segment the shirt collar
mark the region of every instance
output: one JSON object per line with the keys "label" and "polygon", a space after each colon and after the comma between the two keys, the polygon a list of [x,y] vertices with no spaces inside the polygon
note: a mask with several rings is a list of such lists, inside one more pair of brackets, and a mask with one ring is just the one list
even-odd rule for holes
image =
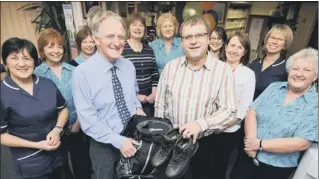
{"label": "shirt collar", "polygon": [[[10,75],[7,75],[3,81],[4,85],[10,88],[10,89],[17,90],[17,91],[21,89],[20,88],[11,78]],[[40,79],[38,76],[33,74],[32,76],[33,78],[34,83],[36,86],[39,82],[39,78]]]}
{"label": "shirt collar", "polygon": [[[284,63],[285,61],[285,59],[281,56],[270,66],[274,67],[278,66]],[[264,60],[264,58],[263,58],[259,60],[259,63],[262,64]]]}
{"label": "shirt collar", "polygon": [[104,73],[106,73],[111,70],[111,68],[115,66],[118,70],[121,70],[121,65],[123,62],[122,63],[123,58],[122,56],[117,59],[114,64],[111,63],[101,55],[101,53],[97,50],[93,57],[98,58],[98,59],[101,63],[102,67],[103,65]]}
{"label": "shirt collar", "polygon": [[[45,73],[50,69],[47,63],[45,62],[47,61],[43,61],[41,65],[43,69],[44,74]],[[63,69],[61,70],[66,69],[70,71],[72,70],[72,69],[71,65],[68,64],[64,62],[61,63],[62,68]]]}
{"label": "shirt collar", "polygon": [[[317,95],[317,93],[315,85],[312,85],[312,86],[306,93],[302,95],[307,103],[311,103],[314,99],[318,99],[317,98],[313,98]],[[283,89],[288,90],[288,82],[284,82],[286,83],[282,83],[280,87],[280,89]]]}
{"label": "shirt collar", "polygon": [[[178,38],[177,37],[173,37],[173,41],[172,42],[173,46],[179,46],[180,43]],[[160,48],[164,47],[164,43],[162,38],[161,40],[160,38],[159,43]]]}
{"label": "shirt collar", "polygon": [[241,63],[237,65],[234,71],[234,72],[241,68],[243,65],[242,63]]}
{"label": "shirt collar", "polygon": [[68,70],[71,71],[72,71],[72,66],[64,62],[62,62],[62,70],[63,68]]}
{"label": "shirt collar", "polygon": [[[210,71],[212,66],[213,60],[220,60],[218,59],[212,59],[215,58],[210,55],[207,55],[207,57],[206,61],[203,65],[203,67],[209,71]],[[182,59],[181,67],[182,66],[188,66],[188,63],[186,59],[186,56],[181,57]]]}
{"label": "shirt collar", "polygon": [[77,56],[74,60],[79,64],[83,63],[85,60],[83,53],[81,52],[78,57]]}

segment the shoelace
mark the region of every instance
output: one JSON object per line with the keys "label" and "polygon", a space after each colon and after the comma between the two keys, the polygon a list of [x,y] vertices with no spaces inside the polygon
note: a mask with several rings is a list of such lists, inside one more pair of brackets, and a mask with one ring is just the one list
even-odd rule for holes
{"label": "shoelace", "polygon": [[176,169],[179,165],[184,159],[182,156],[184,156],[184,155],[186,152],[186,150],[183,151],[178,155],[172,158],[171,168]]}

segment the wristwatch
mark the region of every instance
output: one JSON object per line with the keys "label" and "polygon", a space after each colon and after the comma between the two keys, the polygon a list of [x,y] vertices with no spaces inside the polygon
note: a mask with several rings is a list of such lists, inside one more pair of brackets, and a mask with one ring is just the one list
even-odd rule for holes
{"label": "wristwatch", "polygon": [[259,150],[262,151],[263,150],[262,145],[262,140],[260,140],[259,146]]}
{"label": "wristwatch", "polygon": [[64,132],[63,131],[63,127],[57,126],[54,127],[57,128],[60,130],[60,133]]}

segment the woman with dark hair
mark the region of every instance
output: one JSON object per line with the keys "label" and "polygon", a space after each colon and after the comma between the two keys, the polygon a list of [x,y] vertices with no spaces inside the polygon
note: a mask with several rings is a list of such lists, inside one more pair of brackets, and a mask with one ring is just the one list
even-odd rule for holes
{"label": "woman with dark hair", "polygon": [[278,24],[271,28],[264,39],[264,44],[262,58],[254,60],[249,67],[255,72],[256,78],[256,87],[255,91],[254,100],[273,82],[280,81],[287,81],[287,73],[285,67],[286,61],[284,55],[290,46],[293,40],[293,33],[290,27],[282,24]]}
{"label": "woman with dark hair", "polygon": [[95,43],[92,37],[92,33],[88,26],[84,26],[81,30],[80,29],[76,35],[76,41],[77,49],[80,55],[70,62],[70,64],[76,67],[77,66],[82,63],[95,53],[96,49]]}
{"label": "woman with dark hair", "polygon": [[38,55],[37,50],[33,44],[27,40],[16,38],[11,38],[4,42],[2,46],[2,59],[5,65],[8,70],[8,74],[1,83],[1,108],[0,112],[1,130],[1,145],[10,147],[14,165],[16,168],[16,173],[24,178],[45,179],[67,179],[63,168],[63,152],[60,147],[61,143],[60,137],[63,133],[63,128],[67,122],[68,118],[68,110],[66,107],[67,103],[57,87],[51,80],[33,74],[35,66],[38,60]]}
{"label": "woman with dark hair", "polygon": [[137,83],[139,88],[139,92],[138,97],[142,104],[143,109],[147,116],[154,116],[154,104],[156,92],[159,76],[156,63],[154,54],[152,48],[147,45],[149,44],[142,43],[142,39],[146,36],[146,27],[145,20],[141,15],[135,14],[129,19],[128,26],[128,39],[124,47],[124,50],[122,54],[125,58],[131,61],[134,65],[136,69],[136,73]]}
{"label": "woman with dark hair", "polygon": [[[250,42],[247,36],[240,32],[235,32],[225,43],[225,50],[223,55],[226,57],[224,60],[231,68],[233,72],[235,80],[235,84],[237,104],[238,109],[236,117],[241,121],[244,119],[249,106],[252,102],[255,88],[255,76],[253,71],[245,66],[248,64],[250,51]],[[213,161],[215,170],[214,175],[216,179],[225,179],[229,158],[234,147],[239,141],[241,132],[240,134],[241,123],[239,122],[226,129],[223,131],[219,131],[219,133],[214,136],[216,141],[215,154]]]}
{"label": "woman with dark hair", "polygon": [[209,51],[211,55],[216,57],[224,61],[225,57],[224,55],[226,54],[224,53],[225,47],[225,43],[227,39],[226,31],[221,27],[217,27],[211,32],[209,46]]}
{"label": "woman with dark hair", "polygon": [[[43,30],[38,39],[38,46],[40,55],[43,60],[42,64],[37,67],[36,68],[34,73],[40,76],[45,77],[52,80],[56,85],[61,92],[64,97],[68,102],[67,107],[69,111],[69,121],[67,131],[67,136],[63,139],[67,141],[65,146],[70,153],[74,176],[78,179],[84,178],[90,178],[90,169],[89,148],[88,143],[85,139],[85,135],[81,130],[79,121],[77,120],[77,116],[72,93],[72,74],[75,67],[62,61],[64,50],[63,48],[64,40],[61,34],[57,31],[51,28]],[[68,168],[65,169],[71,175]],[[69,161],[65,161],[66,163]]]}

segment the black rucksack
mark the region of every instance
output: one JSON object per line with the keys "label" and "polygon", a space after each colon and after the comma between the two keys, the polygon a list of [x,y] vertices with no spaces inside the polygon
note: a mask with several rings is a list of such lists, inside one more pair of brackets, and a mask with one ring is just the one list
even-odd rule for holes
{"label": "black rucksack", "polygon": [[125,158],[121,155],[120,161],[117,163],[116,170],[117,175],[118,179],[133,179],[154,178],[158,175],[158,170],[151,165],[150,161],[155,151],[160,144],[162,136],[167,134],[173,127],[172,123],[168,120],[169,119],[134,115],[123,133],[124,136],[129,137],[137,141],[140,145],[136,146],[137,150],[136,154],[130,158]]}

